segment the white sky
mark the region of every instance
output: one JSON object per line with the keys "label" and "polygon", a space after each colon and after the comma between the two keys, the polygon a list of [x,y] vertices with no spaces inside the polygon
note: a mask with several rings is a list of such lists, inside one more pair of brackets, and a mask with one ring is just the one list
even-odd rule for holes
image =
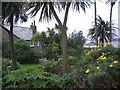
{"label": "white sky", "polygon": [[[81,12],[79,13],[77,13],[71,9],[69,11],[67,25],[68,29],[67,33],[71,33],[72,32],[75,30],[81,30],[83,31],[83,35],[86,37],[87,37],[88,29],[92,27],[92,23],[94,20],[94,5],[92,5],[91,8],[86,9],[86,15],[81,9]],[[26,22],[21,24],[19,24],[19,26],[26,27],[30,27],[31,23],[35,20],[36,21],[37,31],[41,32],[42,31],[47,31],[47,27],[52,28],[53,28],[56,22],[55,20],[50,21],[49,23],[45,22],[40,22],[38,23],[39,18],[39,14],[36,15],[38,16],[34,17],[36,18],[30,19]],[[101,2],[97,0],[96,0],[97,2],[97,15],[100,15],[101,16],[103,20],[108,21],[109,21],[110,9],[110,5],[106,5],[105,2]],[[118,23],[118,3],[116,3],[113,8],[113,15],[112,19],[116,25],[117,27]],[[62,13],[63,14],[58,14],[61,20],[63,21],[64,14]],[[103,1],[105,0],[100,0]]]}

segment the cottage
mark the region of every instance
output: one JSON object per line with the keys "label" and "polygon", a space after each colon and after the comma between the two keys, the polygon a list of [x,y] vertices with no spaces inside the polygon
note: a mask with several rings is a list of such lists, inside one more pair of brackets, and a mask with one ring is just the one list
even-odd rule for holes
{"label": "cottage", "polygon": [[[33,35],[37,32],[35,24],[35,21],[33,25],[33,22],[30,27],[30,28],[18,26],[14,26],[13,28],[13,32],[14,36],[13,35],[14,41],[21,39],[26,40],[30,46],[31,48],[35,48],[36,50],[41,52],[42,50],[42,46],[40,41],[36,42],[38,43],[36,45],[35,43],[32,39]],[[3,26],[7,29],[2,29],[2,39],[4,40],[8,40],[9,38],[8,31],[9,33],[10,27],[9,25],[8,25]]]}

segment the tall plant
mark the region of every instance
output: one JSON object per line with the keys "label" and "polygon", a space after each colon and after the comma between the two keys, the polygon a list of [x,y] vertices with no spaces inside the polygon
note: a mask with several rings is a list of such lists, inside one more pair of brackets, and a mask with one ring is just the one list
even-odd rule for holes
{"label": "tall plant", "polygon": [[[68,16],[69,11],[71,4],[73,7],[73,9],[75,9],[79,11],[80,10],[80,6],[85,12],[85,8],[88,6],[89,6],[91,5],[87,2],[77,2],[71,3],[73,2],[33,2],[29,4],[27,11],[31,9],[32,9],[30,13],[33,17],[34,16],[36,15],[38,11],[42,11],[40,12],[40,16],[39,20],[41,21],[46,20],[48,21],[54,17],[58,24],[61,34],[61,43],[62,51],[63,67],[63,73],[66,73],[68,70],[67,65],[68,67],[67,58],[67,32],[66,34],[67,30],[67,25],[66,27]],[[55,8],[57,8],[58,11],[61,11],[61,9],[65,11],[64,16],[64,18],[63,23],[58,16],[58,15]]]}
{"label": "tall plant", "polygon": [[2,24],[3,24],[2,27],[2,28],[6,29],[3,25],[5,24],[9,24],[10,26],[10,30],[8,31],[10,43],[11,55],[11,56],[13,67],[16,71],[17,67],[16,58],[15,55],[14,46],[13,31],[13,24],[15,23],[16,24],[20,18],[22,22],[28,21],[27,20],[27,15],[26,17],[25,12],[24,14],[22,10],[23,8],[23,3],[21,2],[3,2],[2,5]]}
{"label": "tall plant", "polygon": [[[110,32],[110,28],[109,30],[110,26],[110,22],[106,21],[106,22],[99,16],[98,15],[97,22],[97,27],[96,28],[98,32],[99,43],[104,43],[104,40],[106,42],[110,41],[110,36],[111,38]],[[95,41],[96,39],[95,26],[92,26],[94,27],[89,29],[88,37],[90,37],[92,41]],[[112,24],[112,31],[114,31],[113,36],[113,37],[117,37],[116,32],[115,34],[115,30],[118,30],[118,28],[113,25],[115,24]]]}
{"label": "tall plant", "polygon": [[107,0],[106,3],[106,4],[110,4],[110,34],[111,38],[110,36],[110,42],[112,42],[112,15],[113,7],[115,4],[117,0]]}

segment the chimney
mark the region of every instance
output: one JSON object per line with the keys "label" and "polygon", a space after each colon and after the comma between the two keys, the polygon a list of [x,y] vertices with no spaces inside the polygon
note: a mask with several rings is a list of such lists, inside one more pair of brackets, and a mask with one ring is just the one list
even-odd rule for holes
{"label": "chimney", "polygon": [[35,33],[36,34],[37,29],[36,31],[35,20],[33,24],[33,21],[31,24],[31,28],[34,36]]}

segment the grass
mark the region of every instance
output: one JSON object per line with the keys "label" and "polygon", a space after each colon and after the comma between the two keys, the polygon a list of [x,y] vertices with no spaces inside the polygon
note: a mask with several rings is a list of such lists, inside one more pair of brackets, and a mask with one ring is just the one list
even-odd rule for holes
{"label": "grass", "polygon": [[22,68],[35,68],[36,66],[36,68],[41,64],[21,64]]}

